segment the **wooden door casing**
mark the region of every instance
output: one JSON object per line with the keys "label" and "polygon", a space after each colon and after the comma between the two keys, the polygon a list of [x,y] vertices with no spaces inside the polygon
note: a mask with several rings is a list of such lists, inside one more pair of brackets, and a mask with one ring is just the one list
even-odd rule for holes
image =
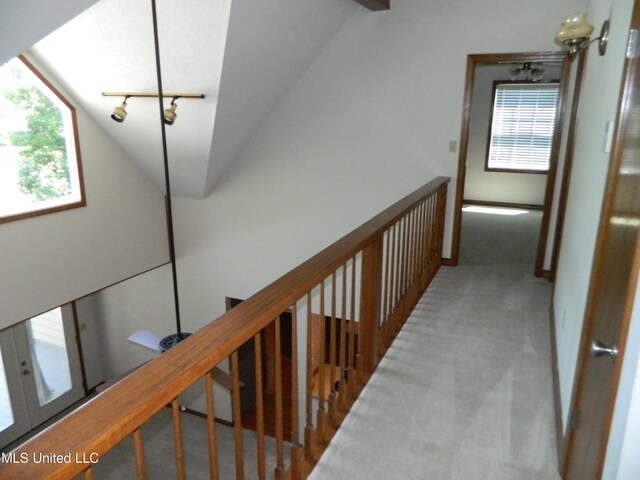
{"label": "wooden door casing", "polygon": [[[639,71],[640,63],[638,58],[626,58],[623,85],[618,108],[618,118],[599,230],[582,337],[573,407],[577,413],[576,428],[569,429],[567,452],[563,469],[566,480],[584,480],[600,478],[602,474],[628,330],[640,267],[640,79]],[[594,358],[589,354],[591,345],[597,339],[609,346],[616,341],[619,352],[617,358],[605,357]],[[640,27],[640,0],[635,1],[631,29]]]}

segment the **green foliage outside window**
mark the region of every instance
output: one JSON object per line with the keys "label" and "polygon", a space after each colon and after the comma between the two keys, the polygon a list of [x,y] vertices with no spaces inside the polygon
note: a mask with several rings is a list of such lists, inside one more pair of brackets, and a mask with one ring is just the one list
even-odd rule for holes
{"label": "green foliage outside window", "polygon": [[55,198],[70,194],[72,189],[70,179],[62,114],[58,107],[39,90],[35,87],[19,87],[5,93],[5,98],[15,106],[27,112],[26,116],[27,130],[9,133],[10,143],[20,148],[20,159],[18,167],[18,177],[19,187],[22,192],[33,196],[39,201]]}

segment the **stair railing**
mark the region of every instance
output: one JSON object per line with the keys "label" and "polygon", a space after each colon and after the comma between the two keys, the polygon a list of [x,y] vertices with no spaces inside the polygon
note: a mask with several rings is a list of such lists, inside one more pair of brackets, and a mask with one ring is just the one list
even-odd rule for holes
{"label": "stair railing", "polygon": [[275,436],[275,478],[306,479],[385,352],[441,265],[441,259],[448,178],[439,177],[410,194],[154,360],[150,361],[57,423],[14,450],[12,459],[31,458],[42,453],[66,459],[58,463],[13,462],[0,465],[0,479],[72,478],[83,473],[85,479],[94,479],[93,459],[101,458],[125,439],[132,436],[137,467],[130,477],[147,478],[142,426],[164,407],[170,406],[173,424],[176,478],[183,479],[187,474],[182,436],[180,395],[204,378],[210,473],[212,480],[219,477],[212,377],[215,366],[228,359],[230,364],[235,452],[236,479],[244,479],[245,467],[243,421],[248,415],[242,412],[239,349],[252,341],[255,365],[255,409],[251,415],[257,450],[257,478],[266,478],[265,435]]}

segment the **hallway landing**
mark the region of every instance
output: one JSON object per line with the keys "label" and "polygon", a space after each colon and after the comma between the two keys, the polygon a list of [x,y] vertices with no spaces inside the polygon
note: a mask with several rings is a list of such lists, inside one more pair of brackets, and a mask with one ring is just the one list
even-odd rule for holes
{"label": "hallway landing", "polygon": [[394,342],[309,478],[315,480],[428,479],[449,480],[558,480],[552,384],[549,323],[551,285],[546,280],[534,278],[528,266],[469,266],[441,269]]}

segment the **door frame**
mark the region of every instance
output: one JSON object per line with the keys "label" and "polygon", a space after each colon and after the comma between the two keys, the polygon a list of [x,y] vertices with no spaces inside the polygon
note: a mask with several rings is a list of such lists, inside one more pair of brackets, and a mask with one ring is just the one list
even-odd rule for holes
{"label": "door frame", "polygon": [[458,264],[460,243],[462,212],[466,174],[466,164],[468,152],[470,122],[476,66],[505,63],[544,62],[562,61],[559,90],[558,111],[554,128],[554,140],[551,152],[549,169],[546,184],[542,218],[535,265],[535,276],[548,277],[553,269],[553,264],[548,271],[544,269],[544,265],[551,215],[551,209],[554,195],[563,121],[569,80],[570,66],[570,57],[564,52],[548,52],[510,53],[486,54],[471,54],[467,56],[467,64],[462,115],[462,120],[457,174],[451,256],[448,265],[454,266]]}
{"label": "door frame", "polygon": [[59,307],[62,323],[71,385],[70,389],[40,406],[34,377],[36,370],[32,356],[33,352],[28,337],[27,323],[31,318],[0,331],[0,343],[9,393],[10,402],[15,422],[1,432],[0,450],[12,442],[35,429],[85,396],[85,377],[82,365],[74,305],[70,303]]}
{"label": "door frame", "polygon": [[[605,252],[610,233],[610,220],[616,214],[614,202],[616,194],[619,190],[619,182],[626,138],[631,128],[637,125],[636,115],[639,101],[638,86],[640,79],[640,58],[636,56],[630,57],[626,55],[616,114],[615,129],[597,235],[596,244],[578,356],[576,372],[570,407],[572,411],[578,412],[586,396],[585,389],[592,336],[596,325],[598,312],[596,293],[602,288],[605,266],[613,259]],[[617,343],[618,352],[609,388],[605,419],[602,428],[597,462],[597,478],[601,478],[604,468],[622,368],[624,363],[625,351],[637,286],[640,274],[640,228],[635,227],[634,254],[613,260],[629,267],[624,304]],[[562,478],[570,478],[573,473],[571,459],[575,449],[575,428],[567,428],[563,451],[560,460]],[[631,17],[630,31],[640,29],[640,0],[635,0]]]}

